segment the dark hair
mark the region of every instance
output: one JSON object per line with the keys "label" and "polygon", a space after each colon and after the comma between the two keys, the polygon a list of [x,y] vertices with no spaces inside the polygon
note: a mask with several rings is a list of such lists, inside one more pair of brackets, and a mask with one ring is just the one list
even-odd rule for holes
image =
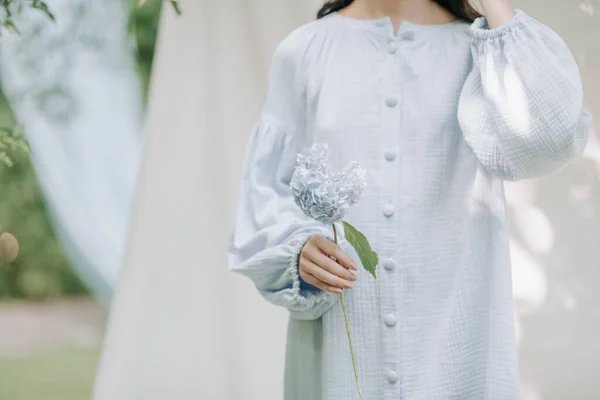
{"label": "dark hair", "polygon": [[[459,19],[468,22],[473,22],[474,19],[481,16],[470,4],[468,0],[435,0],[438,4],[446,9]],[[351,4],[355,0],[327,0],[317,14],[317,19],[321,18],[330,13],[335,12]]]}

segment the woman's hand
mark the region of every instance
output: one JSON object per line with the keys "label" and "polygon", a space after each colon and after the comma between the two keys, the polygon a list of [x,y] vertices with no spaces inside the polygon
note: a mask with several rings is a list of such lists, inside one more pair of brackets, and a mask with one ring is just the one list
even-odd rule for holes
{"label": "woman's hand", "polygon": [[351,257],[346,254],[339,245],[321,236],[315,235],[309,239],[302,249],[299,261],[299,273],[303,280],[323,290],[333,293],[341,293],[343,289],[348,289],[353,287],[351,281],[357,280],[355,274],[348,270],[358,270]]}

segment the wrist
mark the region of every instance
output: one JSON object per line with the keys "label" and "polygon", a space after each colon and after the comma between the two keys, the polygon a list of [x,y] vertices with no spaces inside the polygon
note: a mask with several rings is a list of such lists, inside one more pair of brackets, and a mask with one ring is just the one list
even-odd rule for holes
{"label": "wrist", "polygon": [[507,23],[513,18],[515,14],[515,10],[511,4],[509,0],[479,0],[482,7],[489,26],[492,29],[498,28]]}

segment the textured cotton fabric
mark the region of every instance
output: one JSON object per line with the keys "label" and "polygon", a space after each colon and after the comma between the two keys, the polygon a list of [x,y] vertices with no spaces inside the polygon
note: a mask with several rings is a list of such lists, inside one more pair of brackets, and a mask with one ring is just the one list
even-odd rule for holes
{"label": "textured cotton fabric", "polygon": [[[428,26],[405,22],[394,33],[391,19],[357,20],[334,13],[298,27],[279,44],[271,63],[264,106],[253,131],[246,153],[238,209],[228,248],[229,268],[251,278],[266,300],[290,310],[285,378],[285,400],[347,400],[358,399],[339,295],[325,292],[303,281],[298,275],[298,259],[302,246],[314,234],[333,239],[332,228],[307,219],[294,203],[288,188],[299,150],[316,142],[327,143],[332,151],[332,166],[339,167],[354,159],[367,169],[367,189],[359,204],[351,209],[346,219],[364,233],[380,257],[376,280],[361,268],[354,288],[345,292],[364,399],[447,400],[517,400],[519,393],[509,249],[503,181],[538,177],[560,169],[584,149],[591,117],[582,108],[582,85],[576,64],[563,41],[547,27],[518,10],[512,20],[500,28],[490,30],[485,19]],[[359,257],[346,240],[340,224],[340,245],[360,265]]]}

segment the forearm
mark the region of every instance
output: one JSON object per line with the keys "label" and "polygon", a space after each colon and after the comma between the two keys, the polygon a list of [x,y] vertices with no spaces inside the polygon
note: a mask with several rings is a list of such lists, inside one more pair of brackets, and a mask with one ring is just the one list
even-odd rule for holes
{"label": "forearm", "polygon": [[485,15],[488,21],[489,27],[492,29],[497,28],[507,23],[513,18],[514,14],[514,9],[509,0],[480,0],[480,3],[483,9]]}

